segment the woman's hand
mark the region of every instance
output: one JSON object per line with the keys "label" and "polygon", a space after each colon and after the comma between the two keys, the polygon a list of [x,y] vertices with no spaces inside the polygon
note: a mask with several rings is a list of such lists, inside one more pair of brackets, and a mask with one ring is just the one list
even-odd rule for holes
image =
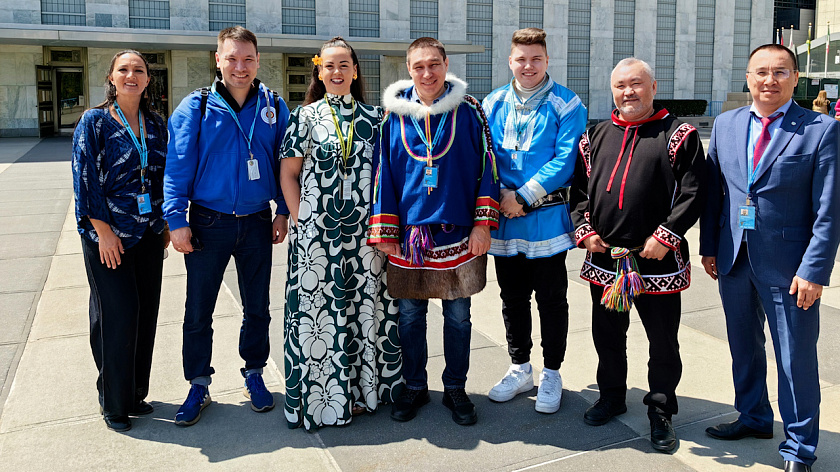
{"label": "woman's hand", "polygon": [[101,263],[106,265],[109,269],[116,269],[121,263],[121,255],[125,252],[120,238],[114,233],[109,224],[101,220],[89,218],[96,231],[99,241],[99,250]]}

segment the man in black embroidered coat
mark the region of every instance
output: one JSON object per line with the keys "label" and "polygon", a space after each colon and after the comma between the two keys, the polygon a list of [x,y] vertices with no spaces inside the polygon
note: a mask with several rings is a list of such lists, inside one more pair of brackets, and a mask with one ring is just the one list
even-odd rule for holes
{"label": "man in black embroidered coat", "polygon": [[611,76],[611,86],[616,106],[611,120],[592,127],[581,137],[579,158],[572,190],[573,220],[577,245],[588,249],[580,277],[590,282],[593,305],[592,316],[593,339],[599,358],[597,377],[601,398],[585,412],[584,419],[590,425],[606,424],[613,416],[626,412],[625,398],[627,386],[626,333],[629,326],[629,307],[618,311],[608,310],[601,302],[604,289],[614,283],[617,263],[611,255],[611,250],[618,247],[629,249],[644,283],[644,293],[633,299],[650,341],[649,392],[644,399],[651,422],[651,440],[655,449],[667,452],[674,449],[677,442],[670,418],[678,409],[675,392],[682,370],[677,337],[681,314],[680,295],[690,284],[689,250],[683,234],[698,220],[702,207],[701,189],[704,165],[704,152],[696,129],[670,115],[667,110],[652,103],[657,89],[652,70],[644,61],[629,57],[618,63]]}

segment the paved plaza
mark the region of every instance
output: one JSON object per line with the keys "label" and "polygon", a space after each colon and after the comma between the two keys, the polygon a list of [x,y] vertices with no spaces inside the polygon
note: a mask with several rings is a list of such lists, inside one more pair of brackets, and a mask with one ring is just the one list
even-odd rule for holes
{"label": "paved plaza", "polygon": [[[602,427],[585,425],[582,412],[598,397],[595,375],[597,361],[590,332],[590,300],[588,286],[577,276],[585,252],[576,248],[568,256],[570,320],[567,355],[561,371],[565,389],[560,412],[547,416],[534,411],[536,389],[505,404],[490,403],[486,394],[509,366],[495,271],[489,267],[487,288],[472,299],[473,331],[470,374],[466,389],[478,407],[479,423],[471,428],[455,425],[442,404],[442,319],[439,301],[431,303],[429,321],[429,373],[433,402],[422,408],[416,419],[404,424],[390,420],[388,405],[377,413],[358,416],[349,427],[328,427],[312,433],[288,429],[283,414],[283,312],[287,245],[275,246],[271,297],[273,350],[264,377],[279,407],[265,414],[254,413],[243,393],[237,344],[241,310],[234,265],[229,264],[215,314],[213,401],[196,426],[177,428],[172,421],[189,388],[181,369],[181,333],[186,279],[182,256],[170,248],[164,267],[164,280],[149,400],[156,409],[152,415],[133,420],[134,429],[124,434],[107,431],[99,413],[95,383],[96,372],[88,341],[88,289],[74,214],[69,138],[17,138],[0,140],[0,470],[170,470],[419,471],[684,471],[777,470],[784,464],[776,449],[784,434],[777,414],[774,440],[715,441],[704,434],[705,427],[735,419],[729,354],[722,310],[715,283],[703,271],[697,251],[697,228],[688,233],[694,271],[691,289],[684,293],[680,337],[684,371],[678,391],[681,412],[673,418],[680,444],[672,455],[653,451],[649,441],[649,425],[642,399],[646,391],[647,339],[635,314],[628,335],[628,412]],[[823,295],[819,352],[822,393],[821,439],[815,471],[840,471],[840,276],[837,272]],[[767,349],[770,397],[775,401],[776,385],[772,346]],[[539,323],[535,322],[533,364],[542,369]]]}

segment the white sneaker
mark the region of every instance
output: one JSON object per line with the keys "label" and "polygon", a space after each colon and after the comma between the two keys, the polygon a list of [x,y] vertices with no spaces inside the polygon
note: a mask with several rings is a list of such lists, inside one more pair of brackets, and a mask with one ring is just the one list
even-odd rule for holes
{"label": "white sneaker", "polygon": [[491,401],[498,402],[505,402],[511,400],[518,394],[530,391],[534,386],[531,364],[527,364],[527,372],[523,365],[512,364],[509,368],[506,374],[490,391],[488,396]]}
{"label": "white sneaker", "polygon": [[562,394],[562,379],[558,371],[552,371],[544,368],[540,376],[540,381],[535,408],[536,412],[551,414],[559,410]]}

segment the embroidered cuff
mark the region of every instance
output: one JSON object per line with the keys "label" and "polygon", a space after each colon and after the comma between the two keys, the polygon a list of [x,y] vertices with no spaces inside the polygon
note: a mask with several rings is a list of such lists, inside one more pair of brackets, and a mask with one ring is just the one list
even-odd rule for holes
{"label": "embroidered cuff", "polygon": [[367,244],[372,245],[378,243],[387,243],[399,242],[399,234],[400,232],[398,216],[387,214],[379,214],[371,216],[369,226],[367,237],[368,237]]}
{"label": "embroidered cuff", "polygon": [[657,229],[652,236],[658,241],[670,249],[676,251],[678,250],[681,240],[679,236],[660,225]]}
{"label": "embroidered cuff", "polygon": [[548,194],[546,190],[538,183],[535,180],[531,179],[530,180],[517,190],[517,191],[527,202],[529,206],[534,204],[538,200]]}
{"label": "embroidered cuff", "polygon": [[493,229],[497,229],[499,224],[499,203],[491,197],[479,197],[476,202],[476,206],[474,214],[474,226],[489,226]]}
{"label": "embroidered cuff", "polygon": [[577,228],[574,233],[575,242],[578,247],[584,248],[583,241],[588,238],[596,234],[597,234],[590,224],[585,223]]}

